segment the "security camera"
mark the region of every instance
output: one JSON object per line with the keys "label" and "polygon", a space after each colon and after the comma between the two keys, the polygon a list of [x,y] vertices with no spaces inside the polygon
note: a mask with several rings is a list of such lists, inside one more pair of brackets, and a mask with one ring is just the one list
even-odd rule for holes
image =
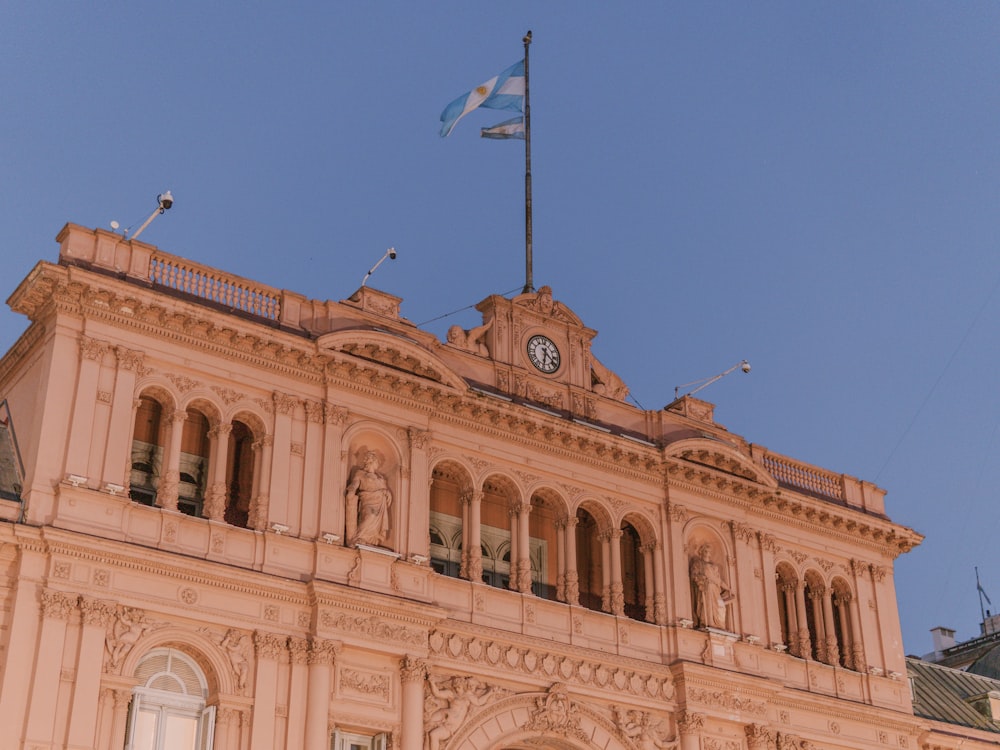
{"label": "security camera", "polygon": [[741,371],[748,374],[751,370],[751,365],[747,360],[743,360],[740,365]]}
{"label": "security camera", "polygon": [[397,252],[394,247],[390,247],[387,252],[388,252],[389,258],[395,260],[397,256]]}
{"label": "security camera", "polygon": [[171,192],[168,190],[162,194],[158,196],[158,200],[161,211],[171,209],[173,202],[173,198]]}

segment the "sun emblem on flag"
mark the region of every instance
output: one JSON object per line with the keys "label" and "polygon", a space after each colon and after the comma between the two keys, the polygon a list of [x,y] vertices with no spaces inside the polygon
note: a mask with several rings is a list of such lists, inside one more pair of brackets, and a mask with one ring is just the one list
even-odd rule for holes
{"label": "sun emblem on flag", "polygon": [[481,96],[485,96],[489,90],[485,85],[481,85],[475,89],[476,93]]}

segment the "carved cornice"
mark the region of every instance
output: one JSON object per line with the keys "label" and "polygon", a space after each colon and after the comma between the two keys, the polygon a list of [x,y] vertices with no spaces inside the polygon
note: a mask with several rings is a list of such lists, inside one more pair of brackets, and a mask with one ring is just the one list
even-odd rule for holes
{"label": "carved cornice", "polygon": [[671,701],[675,695],[671,672],[654,673],[649,664],[641,661],[617,659],[607,663],[597,652],[584,658],[582,649],[577,649],[571,654],[558,654],[550,646],[526,647],[523,639],[516,644],[473,635],[435,631],[429,638],[430,653],[436,657],[483,664],[492,669],[519,675],[533,675],[581,685],[613,690],[641,697]]}

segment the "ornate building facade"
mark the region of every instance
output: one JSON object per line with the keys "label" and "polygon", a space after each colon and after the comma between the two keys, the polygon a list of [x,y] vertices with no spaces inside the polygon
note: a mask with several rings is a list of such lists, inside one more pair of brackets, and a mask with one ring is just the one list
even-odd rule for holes
{"label": "ornate building facade", "polygon": [[[712,405],[688,396],[656,412],[627,405],[625,383],[591,354],[592,331],[546,288],[509,299],[493,295],[477,305],[484,323],[469,331],[453,327],[444,343],[400,316],[400,299],[366,286],[341,302],[312,300],[185,260],[108,232],[67,225],[59,235],[59,263],[40,262],[7,300],[31,325],[0,362],[0,519],[0,722],[8,748],[72,750],[298,750],[496,750],[537,746],[576,750],[762,750],[769,748],[958,748],[954,727],[914,713],[895,600],[892,564],[921,537],[886,517],[883,491],[872,484],[796,461],[746,441],[714,422]],[[964,728],[963,748],[996,746],[990,730]]]}

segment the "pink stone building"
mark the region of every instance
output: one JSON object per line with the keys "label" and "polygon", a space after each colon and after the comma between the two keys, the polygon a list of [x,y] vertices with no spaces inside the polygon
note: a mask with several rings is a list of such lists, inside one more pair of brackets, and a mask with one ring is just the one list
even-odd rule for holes
{"label": "pink stone building", "polygon": [[922,538],[887,518],[882,489],[772,452],[715,424],[712,404],[688,397],[655,412],[626,404],[626,384],[591,354],[592,330],[548,290],[481,301],[482,327],[451,330],[445,343],[400,316],[400,299],[367,286],[341,302],[313,300],[213,269],[105,231],[67,225],[59,235],[59,263],[40,262],[7,300],[31,325],[0,362],[0,722],[4,748],[131,750],[495,750],[546,746],[563,750],[760,750],[768,748],[958,748],[994,747],[1000,734],[914,713],[895,600],[893,562]]}

